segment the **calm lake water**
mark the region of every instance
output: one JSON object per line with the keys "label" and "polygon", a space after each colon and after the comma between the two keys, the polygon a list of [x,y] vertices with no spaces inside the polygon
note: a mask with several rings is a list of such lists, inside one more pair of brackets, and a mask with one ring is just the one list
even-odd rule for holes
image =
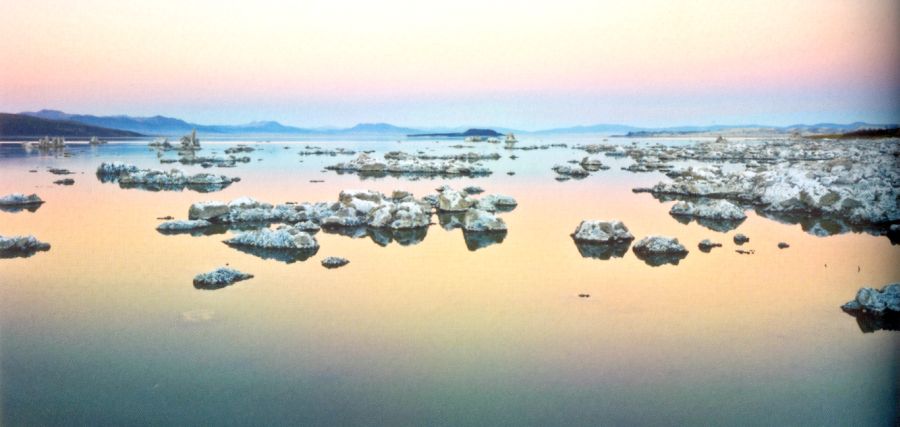
{"label": "calm lake water", "polygon": [[[567,182],[555,182],[551,165],[586,155],[571,148],[508,152],[500,145],[478,144],[477,151],[500,151],[504,159],[484,162],[494,175],[476,178],[368,179],[321,169],[354,156],[298,156],[304,145],[360,150],[459,153],[453,142],[377,140],[203,141],[205,155],[241,141],[256,147],[252,162],[228,169],[162,164],[144,141],[98,146],[70,145],[71,158],[25,151],[17,144],[0,144],[0,194],[35,192],[47,202],[35,212],[0,213],[0,235],[32,234],[53,247],[29,258],[0,259],[0,411],[3,425],[227,425],[320,424],[359,425],[890,425],[898,422],[900,334],[890,331],[863,333],[856,320],[839,309],[862,286],[881,286],[900,280],[900,249],[885,237],[851,233],[820,237],[805,232],[800,225],[777,222],[751,212],[736,231],[718,232],[694,223],[682,224],[667,213],[672,204],[630,190],[666,179],[660,172],[635,174],[618,169],[632,160],[605,158],[612,169]],[[519,207],[501,215],[510,229],[503,242],[470,251],[461,231],[431,226],[421,243],[380,245],[371,240],[318,232],[321,250],[306,261],[286,263],[241,252],[222,243],[232,232],[200,236],[159,234],[155,229],[162,215],[186,220],[190,203],[248,196],[271,203],[334,201],[342,189],[407,190],[421,197],[440,185],[481,185],[487,192],[514,195]],[[608,260],[583,257],[569,235],[583,219],[621,219],[638,239],[652,233],[677,237],[691,252],[677,265],[649,266],[630,252]],[[240,176],[241,180],[220,192],[146,191],[100,182],[93,172],[102,161],[121,161],[145,167]],[[193,276],[227,264],[256,277],[215,291],[194,289]],[[48,167],[70,168],[75,185],[54,185]],[[754,255],[737,255],[732,237],[738,231],[749,236]],[[599,143],[601,136],[544,138],[543,143]],[[327,255],[349,258],[348,266],[330,271],[319,264]],[[695,245],[706,237],[725,245],[704,254]],[[524,137],[521,145],[542,142]]]}

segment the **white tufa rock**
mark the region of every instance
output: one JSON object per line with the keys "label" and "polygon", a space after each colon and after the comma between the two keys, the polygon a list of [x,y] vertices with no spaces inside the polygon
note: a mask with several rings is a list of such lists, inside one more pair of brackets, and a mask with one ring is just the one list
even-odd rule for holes
{"label": "white tufa rock", "polygon": [[672,206],[669,214],[676,215],[703,218],[722,220],[741,220],[746,218],[744,210],[729,201],[723,200],[706,200],[698,202],[681,201]]}
{"label": "white tufa rock", "polygon": [[635,238],[623,223],[617,220],[606,221],[594,220],[583,220],[578,226],[575,231],[571,236],[575,241],[590,243],[615,243],[631,241]]}

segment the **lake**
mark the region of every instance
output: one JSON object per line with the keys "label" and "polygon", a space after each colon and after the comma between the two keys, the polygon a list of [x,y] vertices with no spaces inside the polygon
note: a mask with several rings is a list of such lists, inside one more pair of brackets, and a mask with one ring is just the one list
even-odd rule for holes
{"label": "lake", "polygon": [[[470,149],[452,148],[461,140],[320,139],[205,141],[203,153],[219,152],[239,142],[255,148],[250,161],[227,169],[163,163],[144,140],[95,146],[69,143],[67,157],[52,152],[26,151],[18,144],[0,143],[0,194],[36,193],[47,202],[34,212],[0,212],[0,235],[33,235],[53,247],[28,258],[0,259],[0,409],[3,425],[238,425],[325,425],[891,425],[900,417],[900,334],[883,330],[868,333],[840,308],[863,286],[880,287],[900,280],[900,248],[886,237],[854,232],[819,237],[802,226],[768,219],[751,210],[736,230],[716,231],[694,222],[682,223],[667,213],[673,203],[631,191],[667,179],[661,172],[633,173],[621,170],[631,159],[605,157],[610,168],[580,180],[557,182],[551,166],[587,155],[572,145],[601,142],[603,135],[524,137],[519,144],[566,143],[570,147],[511,152],[499,144],[477,143]],[[468,245],[461,229],[443,229],[437,216],[425,235],[409,242],[317,232],[320,249],[309,259],[289,263],[254,256],[221,243],[236,232],[166,235],[155,231],[163,215],[185,220],[191,203],[248,196],[269,203],[335,201],[343,189],[406,190],[420,198],[444,183],[458,189],[471,184],[518,199],[518,207],[500,215],[509,227],[503,240],[482,246]],[[355,156],[299,156],[305,145],[362,150],[441,153],[500,152],[502,159],[482,161],[494,174],[484,177],[364,178],[322,169]],[[584,219],[621,219],[638,239],[655,234],[677,237],[691,252],[676,265],[650,266],[630,252],[606,260],[582,255],[570,235]],[[216,173],[242,178],[220,192],[148,191],[101,182],[94,173],[101,162],[120,161],[142,167]],[[227,264],[256,277],[220,290],[195,289],[193,276]],[[731,238],[738,232],[748,235],[753,255],[739,255]],[[319,262],[328,255],[346,257],[350,265],[326,270]],[[707,254],[696,248],[705,237],[724,244]],[[66,177],[48,173],[50,167],[72,170]],[[52,184],[62,177],[76,180],[70,187]],[[632,139],[610,138],[608,143],[629,144]],[[665,140],[666,144],[690,144],[689,140]]]}

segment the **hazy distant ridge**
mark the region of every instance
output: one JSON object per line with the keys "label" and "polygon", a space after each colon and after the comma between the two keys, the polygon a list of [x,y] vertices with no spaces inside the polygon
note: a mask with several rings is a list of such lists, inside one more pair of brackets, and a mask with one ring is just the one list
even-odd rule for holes
{"label": "hazy distant ridge", "polygon": [[596,124],[528,131],[492,126],[461,126],[457,128],[428,127],[412,128],[383,123],[362,123],[349,128],[303,128],[284,125],[275,121],[259,121],[238,125],[203,125],[165,116],[137,117],[123,115],[109,116],[100,116],[65,113],[61,111],[44,109],[36,112],[24,112],[20,114],[51,120],[62,120],[113,129],[117,129],[151,135],[177,135],[189,132],[195,128],[200,133],[230,135],[244,134],[275,135],[318,134],[400,135],[457,133],[470,128],[487,128],[503,133],[511,132],[525,134],[585,134],[594,133],[627,134],[639,136],[689,135],[707,132],[748,133],[839,133],[863,129],[895,128],[897,124],[873,124],[862,122],[843,124],[834,123],[800,124],[780,127],[754,124],[736,125],[684,126],[660,127],[642,127],[620,124]]}

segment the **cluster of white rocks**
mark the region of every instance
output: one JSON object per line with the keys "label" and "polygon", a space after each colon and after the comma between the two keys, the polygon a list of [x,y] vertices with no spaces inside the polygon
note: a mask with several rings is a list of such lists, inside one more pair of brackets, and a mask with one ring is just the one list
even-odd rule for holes
{"label": "cluster of white rocks", "polygon": [[898,158],[900,147],[896,142],[871,141],[854,148],[844,146],[843,157],[817,161],[780,162],[772,164],[762,164],[739,171],[727,172],[718,166],[691,167],[669,173],[672,181],[659,183],[648,189],[635,189],[636,192],[648,192],[658,195],[672,195],[680,197],[703,197],[728,199],[751,204],[764,213],[783,214],[797,214],[833,217],[854,224],[888,224],[900,221],[900,165]]}
{"label": "cluster of white rocks", "polygon": [[672,206],[670,210],[670,214],[684,216],[723,220],[741,220],[747,218],[743,209],[728,201],[719,199],[720,200],[702,200],[697,202],[681,201]]}
{"label": "cluster of white rocks", "polygon": [[[624,256],[631,243],[635,238],[625,225],[621,221],[615,220],[608,221],[594,220],[583,220],[571,235],[575,242],[576,246],[583,257],[605,259]],[[676,264],[687,255],[688,250],[674,238],[659,236],[648,236],[635,243],[632,249],[637,257],[653,267],[665,264]]]}
{"label": "cluster of white rocks", "polygon": [[0,258],[29,257],[39,251],[46,251],[50,249],[50,244],[40,241],[33,236],[0,236]]}
{"label": "cluster of white rocks", "polygon": [[[224,226],[259,227],[253,230],[243,232],[225,242],[232,246],[242,248],[254,248],[271,251],[255,255],[279,258],[270,250],[315,251],[319,245],[312,234],[322,228],[327,232],[356,237],[371,236],[376,243],[386,244],[394,239],[401,244],[413,244],[423,239],[434,213],[460,215],[459,228],[463,229],[468,239],[482,234],[507,232],[506,224],[497,214],[511,210],[518,204],[515,199],[507,195],[493,194],[477,198],[465,192],[459,192],[448,186],[441,186],[436,193],[420,199],[405,191],[394,191],[391,195],[369,190],[345,190],[340,193],[337,202],[289,203],[274,205],[243,197],[228,202],[206,201],[192,204],[188,213],[188,220],[170,220],[159,225],[157,229],[162,233],[196,232],[215,225]],[[269,224],[285,224],[276,229],[269,229]]]}
{"label": "cluster of white rocks", "polygon": [[417,158],[391,159],[380,160],[365,153],[360,153],[355,159],[324,167],[325,169],[345,173],[357,173],[363,175],[386,175],[390,174],[401,175],[422,175],[475,176],[490,175],[492,171],[478,162],[471,162],[453,159],[447,160],[425,160]]}
{"label": "cluster of white rocks", "polygon": [[298,151],[298,155],[305,156],[314,156],[325,155],[329,156],[346,155],[351,155],[356,154],[356,151],[343,148],[329,149],[325,149],[321,147],[316,146],[312,146],[306,145],[302,151]]}
{"label": "cluster of white rocks", "polygon": [[136,166],[118,162],[104,163],[97,168],[97,176],[103,182],[117,181],[124,188],[134,187],[151,190],[180,190],[186,188],[201,192],[218,191],[241,179],[206,173],[200,173],[192,175],[188,175],[177,169],[172,169],[168,171],[163,171],[147,169],[141,169]]}

